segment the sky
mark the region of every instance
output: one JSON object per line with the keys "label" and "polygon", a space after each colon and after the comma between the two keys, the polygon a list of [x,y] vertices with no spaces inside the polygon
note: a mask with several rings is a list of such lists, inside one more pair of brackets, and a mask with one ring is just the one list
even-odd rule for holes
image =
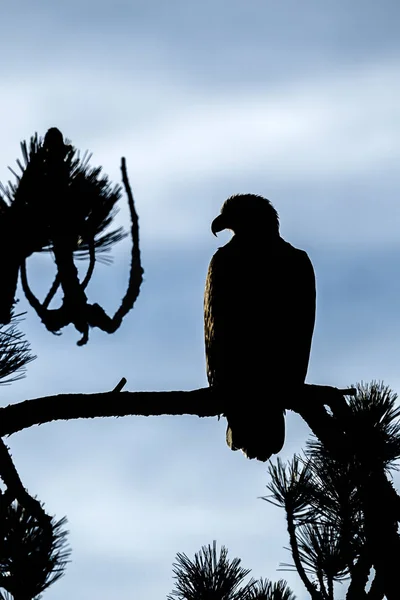
{"label": "sky", "polygon": [[[77,148],[93,152],[92,162],[119,184],[121,157],[125,155],[139,218],[144,280],[136,305],[113,336],[93,329],[87,346],[77,347],[78,333],[70,326],[59,337],[49,334],[18,291],[20,309],[29,311],[21,326],[38,358],[28,366],[26,379],[0,389],[3,405],[52,394],[108,391],[126,376],[126,390],[192,390],[207,385],[203,344],[203,290],[208,263],[216,248],[230,240],[227,231],[214,238],[209,227],[225,199],[235,193],[257,193],[270,199],[280,214],[282,237],[309,253],[317,276],[317,318],[307,382],[345,387],[360,381],[382,380],[394,390],[400,391],[400,205],[398,201],[400,145],[400,40],[398,34],[400,7],[397,0],[330,0],[238,1],[79,0],[66,3],[14,1],[0,7],[1,138],[0,181],[6,182],[20,154],[19,142],[56,125]],[[263,501],[268,481],[267,464],[249,460],[225,446],[225,420],[183,416],[86,420],[46,424],[15,434],[6,440],[24,484],[58,518],[67,515],[72,558],[64,577],[45,593],[46,600],[164,598],[173,589],[172,564],[178,551],[190,556],[215,539],[257,577],[286,578],[299,600],[308,597],[296,573],[279,571],[279,564],[290,562],[284,512]],[[128,238],[113,249],[113,266],[100,265],[87,295],[113,315],[126,289],[130,247]],[[280,455],[285,461],[302,449],[310,431],[298,415],[288,414],[286,443]],[[33,290],[45,294],[55,272],[49,258],[33,257],[27,264]],[[125,197],[115,222],[129,227]]]}

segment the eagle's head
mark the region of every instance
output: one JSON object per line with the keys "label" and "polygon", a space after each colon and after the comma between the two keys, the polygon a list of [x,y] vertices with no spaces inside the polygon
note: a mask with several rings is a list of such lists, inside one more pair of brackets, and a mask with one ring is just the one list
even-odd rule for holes
{"label": "eagle's head", "polygon": [[275,236],[279,235],[279,217],[277,212],[269,200],[259,195],[249,194],[238,194],[232,196],[226,200],[222,206],[220,215],[213,220],[211,227],[212,232],[215,236],[219,231],[226,229],[232,230],[236,234],[251,235],[257,232],[262,232],[266,233],[270,236]]}

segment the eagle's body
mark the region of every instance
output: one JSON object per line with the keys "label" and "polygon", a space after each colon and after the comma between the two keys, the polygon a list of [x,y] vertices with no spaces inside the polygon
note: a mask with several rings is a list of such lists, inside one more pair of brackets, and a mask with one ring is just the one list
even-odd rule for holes
{"label": "eagle's body", "polygon": [[[208,380],[211,386],[217,386],[226,394],[227,442],[232,449],[242,449],[249,458],[265,460],[282,449],[285,434],[284,415],[285,398],[291,389],[304,383],[308,366],[315,316],[315,280],[313,267],[307,254],[284,241],[278,234],[270,236],[269,227],[264,231],[257,231],[255,237],[251,237],[245,226],[239,229],[226,245],[218,249],[210,262],[205,289],[205,339]],[[243,208],[252,209],[252,198],[262,198],[248,195],[231,197],[237,204],[247,202]],[[264,215],[262,211],[256,220],[256,229],[260,229]],[[228,218],[227,228],[231,214],[225,215],[224,206],[221,216],[215,219]],[[217,225],[222,229],[223,223]]]}

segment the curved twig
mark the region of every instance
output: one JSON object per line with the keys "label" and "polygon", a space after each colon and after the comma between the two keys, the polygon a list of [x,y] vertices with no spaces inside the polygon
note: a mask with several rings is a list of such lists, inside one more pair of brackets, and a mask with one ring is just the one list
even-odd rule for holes
{"label": "curved twig", "polygon": [[26,267],[26,259],[21,263],[20,270],[21,282],[23,291],[29,303],[34,309],[41,319],[43,318],[45,313],[45,309],[43,309],[43,306],[38,299],[32,292],[28,283]]}
{"label": "curved twig", "polygon": [[129,278],[128,288],[119,308],[112,319],[115,328],[114,331],[120,326],[123,318],[133,306],[139,294],[144,271],[141,265],[141,259],[139,241],[139,233],[138,216],[135,208],[134,199],[127,174],[126,161],[122,156],[121,162],[122,180],[126,191],[130,213],[131,221],[131,231],[132,243],[131,264]]}
{"label": "curved twig", "polygon": [[54,296],[58,289],[60,285],[60,278],[58,272],[57,273],[49,291],[42,305],[43,309],[47,309]]}
{"label": "curved twig", "polygon": [[28,301],[48,330],[52,332],[55,335],[60,335],[58,330],[70,322],[67,315],[64,307],[55,310],[51,310],[43,307],[43,306],[31,290],[27,280],[26,261],[23,261],[20,268],[21,282],[24,293]]}
{"label": "curved twig", "polygon": [[[132,308],[139,294],[141,284],[143,280],[143,275],[144,271],[141,265],[140,249],[139,244],[139,235],[138,216],[135,208],[133,196],[128,179],[125,158],[121,158],[121,165],[122,177],[125,188],[127,194],[132,226],[131,227],[132,246],[131,261],[128,288],[119,308],[111,319],[99,304],[91,304],[87,303],[85,307],[87,322],[89,326],[98,328],[110,334],[115,332],[119,327],[124,317]],[[81,345],[82,341],[77,343]]]}
{"label": "curved twig", "polygon": [[84,279],[81,284],[83,291],[87,286],[93,274],[96,262],[95,247],[94,240],[92,237],[89,244],[89,260],[90,260],[88,269]]}

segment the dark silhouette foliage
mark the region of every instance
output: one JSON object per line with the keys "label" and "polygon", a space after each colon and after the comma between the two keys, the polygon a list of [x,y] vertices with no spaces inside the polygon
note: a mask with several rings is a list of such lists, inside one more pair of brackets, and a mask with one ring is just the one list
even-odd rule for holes
{"label": "dark silhouette foliage", "polygon": [[167,600],[296,600],[294,595],[283,580],[273,583],[265,579],[256,580],[250,579],[246,584],[244,581],[251,571],[250,569],[243,569],[240,558],[228,559],[228,549],[222,545],[219,556],[217,552],[216,541],[211,545],[203,546],[191,561],[185,553],[178,553],[173,568],[175,587],[172,593],[168,595]]}
{"label": "dark silhouette foliage", "polygon": [[[20,173],[10,170],[16,178],[15,182],[9,181],[7,186],[1,186],[3,210],[5,214],[18,212],[21,241],[24,246],[24,255],[29,256],[35,252],[50,251],[54,249],[54,237],[58,232],[74,238],[73,251],[80,257],[88,258],[93,244],[96,252],[104,252],[125,236],[121,228],[104,234],[116,213],[116,206],[122,194],[122,188],[118,185],[112,186],[107,176],[101,174],[101,167],[92,168],[89,163],[91,155],[86,151],[81,158],[77,149],[72,146],[67,139],[64,144],[63,136],[57,128],[50,128],[43,139],[36,134],[31,137],[29,145],[25,140],[20,144],[24,162],[16,160]],[[64,191],[68,197],[62,199],[58,197],[62,190],[61,185],[63,179],[68,189]],[[50,189],[51,184],[59,189]],[[58,177],[61,181],[54,181]]]}
{"label": "dark silhouette foliage", "polygon": [[[6,445],[0,437],[0,476],[6,488],[0,491],[0,587],[5,591],[0,593],[0,598],[19,600],[32,600],[37,597],[63,575],[70,551],[66,542],[67,533],[63,528],[67,519],[56,520],[47,515],[39,501],[28,494],[23,486]],[[20,322],[14,318],[8,327],[0,326],[0,383],[11,383],[23,377],[26,365],[35,358],[30,352],[29,344],[17,327]]]}
{"label": "dark silhouette foliage", "polygon": [[[127,176],[125,160],[122,159],[122,177],[128,200],[131,219],[132,255],[128,289],[118,310],[111,319],[98,304],[89,305],[85,291],[94,271],[98,257],[127,235],[120,228],[108,231],[116,212],[116,207],[122,192],[121,185],[112,186],[107,176],[101,174],[101,167],[92,168],[89,164],[91,156],[86,152],[81,159],[79,152],[70,144],[64,141],[62,133],[56,128],[50,128],[43,139],[36,134],[31,138],[29,146],[24,140],[21,145],[24,162],[16,161],[21,173],[12,172],[17,180],[0,188],[0,280],[2,292],[0,296],[0,323],[7,324],[12,317],[19,271],[25,296],[49,331],[56,333],[71,322],[82,335],[79,345],[86,344],[90,327],[98,327],[110,334],[119,327],[123,318],[132,307],[138,295],[143,273],[140,262],[138,220]],[[57,269],[57,274],[44,300],[40,302],[29,287],[25,260],[36,252],[51,252]],[[89,263],[85,276],[80,280],[74,259],[87,259]],[[63,297],[61,308],[51,310],[49,306],[60,286]]]}
{"label": "dark silhouette foliage", "polygon": [[25,340],[22,332],[18,330],[18,326],[19,322],[17,318],[13,318],[11,324],[7,327],[0,325],[0,384],[8,384],[16,381],[24,377],[27,365],[36,358],[30,351],[29,343]]}
{"label": "dark silhouette foliage", "polygon": [[[387,476],[389,470],[397,468],[396,462],[400,457],[400,407],[396,405],[397,395],[382,383],[357,384],[357,395],[347,401],[352,415],[346,426],[352,437],[353,451],[345,457],[332,453],[314,436],[309,440],[303,457],[296,456],[285,466],[279,459],[269,467],[271,482],[266,486],[272,495],[263,498],[285,509],[291,550],[294,564],[312,598],[319,600],[332,599],[335,581],[349,580],[347,600],[359,600],[363,598],[394,598],[396,571],[388,571],[400,557],[398,527],[400,500]],[[367,587],[371,576],[372,581],[369,593]]]}
{"label": "dark silhouette foliage", "polygon": [[276,582],[261,578],[260,580],[256,581],[250,590],[249,595],[249,600],[296,600],[295,596],[284,580],[279,580]]}
{"label": "dark silhouette foliage", "polygon": [[0,586],[17,600],[28,600],[36,598],[63,575],[70,553],[66,539],[67,533],[63,528],[66,522],[65,517],[58,521],[51,520],[48,528],[42,527],[35,518],[23,507],[15,502],[10,504],[2,493],[0,497]]}

